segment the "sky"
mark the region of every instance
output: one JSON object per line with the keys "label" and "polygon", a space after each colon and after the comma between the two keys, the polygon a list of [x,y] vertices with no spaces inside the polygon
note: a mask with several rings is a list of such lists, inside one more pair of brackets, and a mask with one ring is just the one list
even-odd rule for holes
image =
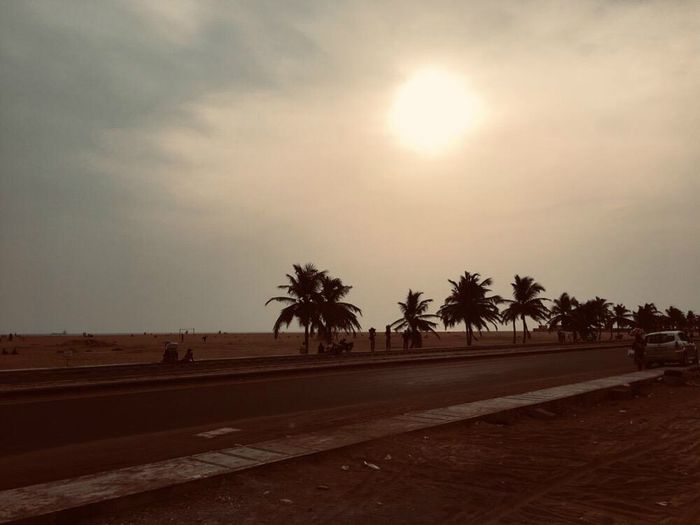
{"label": "sky", "polygon": [[[279,307],[263,305],[295,263],[312,262],[354,287],[348,299],[363,309],[362,327],[382,327],[400,316],[396,304],[410,288],[423,291],[439,306],[449,291],[448,281],[469,270],[494,279],[494,292],[509,296],[513,274],[534,276],[551,299],[566,291],[583,300],[597,295],[632,307],[645,302],[700,311],[700,3],[691,1],[433,1],[291,1],[119,0],[0,2],[0,332],[126,332],[178,330],[270,331]],[[401,86],[427,67],[458,75],[479,105],[479,118],[445,150],[429,155],[402,144],[387,122]]]}

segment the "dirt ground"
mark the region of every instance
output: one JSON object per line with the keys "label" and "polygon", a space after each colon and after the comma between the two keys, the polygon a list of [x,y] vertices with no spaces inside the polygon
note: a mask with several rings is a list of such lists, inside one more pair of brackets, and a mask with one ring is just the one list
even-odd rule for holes
{"label": "dirt ground", "polygon": [[536,525],[549,524],[699,524],[700,520],[700,386],[671,387],[657,384],[649,396],[603,403],[593,407],[571,407],[563,414],[530,414],[505,425],[482,422],[450,426],[392,437],[311,457],[247,471],[211,486],[194,489],[185,496],[171,497],[142,508],[91,521],[91,525],[216,524],[324,524],[388,524],[403,523],[512,524]]}
{"label": "dirt ground", "polygon": [[[75,335],[19,336],[10,341],[5,333],[0,338],[0,370],[30,368],[157,362],[161,359],[165,342],[178,341],[182,350],[192,348],[197,359],[297,354],[303,342],[303,333],[283,333],[277,340],[269,333],[215,333],[211,334],[187,334],[181,343],[179,334],[127,334],[111,335],[95,334],[94,338]],[[439,340],[434,334],[424,338],[424,348],[447,347],[463,347],[465,343],[464,332],[441,332]],[[512,331],[484,332],[478,346],[512,343]],[[367,333],[360,333],[353,340],[357,351],[370,351]],[[556,333],[534,332],[531,342],[556,342]],[[376,344],[378,349],[384,349],[384,332],[377,334]],[[393,348],[401,348],[400,333],[392,337]],[[319,341],[312,340],[311,348],[314,352]],[[610,335],[604,335],[604,341]]]}

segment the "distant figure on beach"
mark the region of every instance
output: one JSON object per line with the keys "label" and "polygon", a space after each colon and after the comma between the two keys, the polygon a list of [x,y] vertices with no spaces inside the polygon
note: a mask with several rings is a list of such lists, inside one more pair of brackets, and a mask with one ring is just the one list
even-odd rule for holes
{"label": "distant figure on beach", "polygon": [[407,329],[402,332],[403,348],[406,351],[409,347],[409,342],[411,337],[410,333],[408,329]]}
{"label": "distant figure on beach", "polygon": [[203,335],[205,336],[202,336],[202,339],[203,343],[206,343],[207,339],[207,335]]}
{"label": "distant figure on beach", "polygon": [[11,333],[9,334],[8,335],[8,341],[12,341],[13,339],[13,334]]}
{"label": "distant figure on beach", "polygon": [[191,348],[188,348],[185,355],[184,356],[180,362],[183,363],[192,363],[194,362],[193,351]]}
{"label": "distant figure on beach", "polygon": [[370,346],[370,350],[374,353],[375,349],[376,329],[373,327],[371,327],[368,332],[369,336]]}
{"label": "distant figure on beach", "polygon": [[180,335],[180,342],[184,342],[185,333],[183,332],[181,332]]}
{"label": "distant figure on beach", "polygon": [[385,349],[390,351],[391,347],[391,325],[386,325],[385,330]]}

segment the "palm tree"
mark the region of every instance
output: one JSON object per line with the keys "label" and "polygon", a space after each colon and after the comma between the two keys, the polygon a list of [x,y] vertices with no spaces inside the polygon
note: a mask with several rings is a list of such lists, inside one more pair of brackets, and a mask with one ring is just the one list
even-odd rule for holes
{"label": "palm tree", "polygon": [[632,322],[630,318],[630,312],[624,304],[619,303],[614,305],[612,309],[612,314],[610,320],[610,339],[613,339],[613,328],[616,324],[619,332],[624,326],[629,326]]}
{"label": "palm tree", "polygon": [[595,325],[597,329],[597,340],[601,339],[602,332],[603,328],[607,327],[611,317],[610,308],[613,304],[602,298],[597,296],[590,302],[592,303],[591,308],[594,312],[595,316]]}
{"label": "palm tree", "polygon": [[266,307],[270,302],[276,301],[287,305],[282,310],[273,327],[274,338],[277,338],[282,325],[288,327],[295,318],[304,328],[304,354],[309,352],[309,336],[320,322],[320,316],[319,305],[322,301],[321,294],[322,278],[326,276],[326,271],[319,271],[313,264],[309,263],[303,266],[297,264],[293,265],[294,275],[286,274],[288,284],[279,285],[278,288],[286,291],[287,296],[279,296],[271,298],[265,303]]}
{"label": "palm tree", "polygon": [[601,314],[600,303],[597,299],[589,300],[584,303],[579,303],[573,308],[571,318],[571,329],[573,330],[575,340],[577,335],[583,340],[590,340],[595,338],[595,329],[599,328],[600,318]]}
{"label": "palm tree", "polygon": [[344,284],[340,278],[335,278],[324,274],[320,278],[319,315],[317,321],[319,334],[323,335],[330,344],[334,333],[341,331],[354,334],[361,328],[357,316],[362,314],[361,310],[355,305],[342,301],[353,287]]}
{"label": "palm tree", "polygon": [[686,315],[686,322],[688,331],[690,332],[689,335],[692,339],[694,332],[697,328],[699,319],[697,315],[691,310],[689,310]]}
{"label": "palm tree", "polygon": [[481,279],[480,274],[465,272],[458,281],[448,280],[452,287],[451,293],[445,300],[438,312],[446,328],[454,326],[463,322],[465,324],[466,344],[470,346],[474,337],[474,328],[480,332],[484,328],[488,330],[491,323],[497,331],[497,323],[500,319],[498,305],[502,300],[499,295],[488,296],[492,282],[490,278]]}
{"label": "palm tree", "polygon": [[686,316],[681,310],[673,306],[671,306],[665,311],[669,329],[681,330],[685,326],[686,322]]}
{"label": "palm tree", "polygon": [[501,321],[505,324],[512,323],[513,331],[513,339],[512,343],[516,344],[517,340],[516,331],[516,323],[519,318],[519,308],[516,302],[511,301],[509,305],[501,314]]}
{"label": "palm tree", "polygon": [[550,309],[549,327],[550,331],[556,327],[561,327],[562,330],[571,330],[573,309],[579,305],[577,299],[565,292],[560,295],[560,297],[553,300],[553,305]]}
{"label": "palm tree", "polygon": [[422,346],[420,342],[420,332],[431,332],[438,336],[434,329],[438,324],[430,320],[439,316],[427,313],[430,303],[434,300],[430,299],[421,299],[423,292],[418,291],[413,292],[410,288],[405,302],[398,302],[402,317],[393,322],[391,326],[398,330],[408,329],[411,335],[411,347],[418,346]]}
{"label": "palm tree", "polygon": [[647,303],[642,306],[638,306],[637,311],[633,313],[634,322],[637,327],[640,328],[646,332],[650,332],[656,329],[659,323],[659,313],[654,303]]}
{"label": "palm tree", "polygon": [[528,276],[522,277],[516,274],[514,280],[511,284],[513,291],[514,300],[504,300],[504,302],[509,303],[507,310],[507,318],[509,319],[514,315],[522,320],[523,326],[523,344],[527,339],[532,337],[527,327],[526,318],[529,317],[536,321],[542,321],[548,318],[549,311],[544,305],[542,301],[547,299],[538,297],[545,289],[542,285],[536,282],[533,278]]}

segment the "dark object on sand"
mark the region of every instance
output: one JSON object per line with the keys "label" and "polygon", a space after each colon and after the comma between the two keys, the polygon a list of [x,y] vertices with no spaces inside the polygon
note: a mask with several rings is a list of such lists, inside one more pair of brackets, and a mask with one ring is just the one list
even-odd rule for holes
{"label": "dark object on sand", "polygon": [[161,363],[178,363],[178,344],[170,341],[165,344],[165,349]]}
{"label": "dark object on sand", "polygon": [[194,362],[193,351],[191,348],[188,348],[180,363],[192,363]]}

